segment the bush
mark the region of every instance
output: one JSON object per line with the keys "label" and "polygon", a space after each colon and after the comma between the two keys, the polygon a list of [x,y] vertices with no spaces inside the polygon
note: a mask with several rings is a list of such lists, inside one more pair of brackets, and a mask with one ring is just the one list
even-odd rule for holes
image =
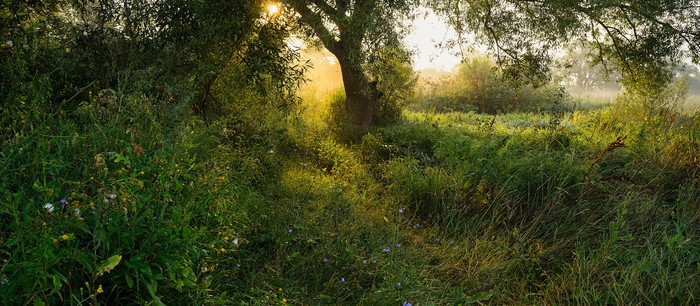
{"label": "bush", "polygon": [[428,84],[424,94],[420,98],[424,103],[424,108],[433,109],[437,111],[476,111],[481,113],[494,114],[513,112],[527,112],[550,111],[566,102],[567,96],[562,88],[553,84],[536,88],[526,85],[516,84],[504,77],[502,70],[498,67],[493,59],[484,55],[476,55],[460,64],[454,76],[432,84]]}

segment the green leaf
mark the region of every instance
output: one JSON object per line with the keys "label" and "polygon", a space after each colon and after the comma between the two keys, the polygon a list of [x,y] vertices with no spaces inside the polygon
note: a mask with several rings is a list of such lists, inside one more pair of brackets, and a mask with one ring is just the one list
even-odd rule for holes
{"label": "green leaf", "polygon": [[127,285],[129,288],[133,288],[134,281],[132,277],[129,276],[129,274],[125,274],[125,278],[127,283]]}
{"label": "green leaf", "polygon": [[53,288],[52,293],[59,292],[62,286],[59,276],[55,275],[52,276]]}
{"label": "green leaf", "polygon": [[493,292],[487,291],[483,292],[481,292],[474,295],[465,297],[465,302],[469,304],[470,304],[482,301],[488,300],[493,296]]}
{"label": "green leaf", "polygon": [[123,256],[119,255],[114,255],[109,258],[99,265],[96,272],[96,277],[98,277],[105,273],[109,272],[117,266],[120,262]]}
{"label": "green leaf", "polygon": [[5,242],[4,246],[7,247],[11,247],[18,243],[21,240],[17,237],[15,237]]}

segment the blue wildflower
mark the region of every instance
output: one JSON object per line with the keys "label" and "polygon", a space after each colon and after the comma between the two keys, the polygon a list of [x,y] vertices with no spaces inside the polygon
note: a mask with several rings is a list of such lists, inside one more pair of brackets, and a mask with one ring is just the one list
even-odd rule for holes
{"label": "blue wildflower", "polygon": [[328,261],[328,259],[324,257],[322,261],[323,263],[327,263]]}
{"label": "blue wildflower", "polygon": [[375,260],[373,260],[372,263],[375,264],[378,262]]}
{"label": "blue wildflower", "polygon": [[414,227],[412,228],[417,229],[419,226],[419,224],[416,224],[412,226]]}
{"label": "blue wildflower", "polygon": [[399,282],[397,285],[397,287],[401,287],[401,283]]}
{"label": "blue wildflower", "polygon": [[362,264],[363,262],[363,264],[367,264],[367,260],[363,260]]}
{"label": "blue wildflower", "polygon": [[288,231],[286,231],[290,234],[294,231],[292,229],[288,229]]}
{"label": "blue wildflower", "polygon": [[398,213],[399,211],[399,214],[403,214],[404,212],[404,210],[403,209],[399,209]]}
{"label": "blue wildflower", "polygon": [[451,246],[453,246],[454,242],[452,241],[450,241],[449,244]]}
{"label": "blue wildflower", "polygon": [[406,301],[404,301],[402,305],[403,306],[412,306],[412,304]]}
{"label": "blue wildflower", "polygon": [[388,247],[389,246],[385,247],[385,251],[384,249],[385,253],[389,253],[390,252],[390,248]]}
{"label": "blue wildflower", "polygon": [[397,248],[400,248],[401,246],[400,242],[399,244],[398,242],[396,245]]}
{"label": "blue wildflower", "polygon": [[63,205],[65,205],[67,201],[64,197],[61,201],[60,199],[60,204]]}
{"label": "blue wildflower", "polygon": [[237,263],[236,266],[237,269],[240,269],[241,266],[240,263]]}
{"label": "blue wildflower", "polygon": [[341,278],[341,282],[344,283],[345,282],[345,278]]}

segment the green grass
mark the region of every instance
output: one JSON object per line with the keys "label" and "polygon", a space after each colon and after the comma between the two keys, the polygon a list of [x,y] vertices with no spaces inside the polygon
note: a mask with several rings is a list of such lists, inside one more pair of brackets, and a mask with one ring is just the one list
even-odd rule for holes
{"label": "green grass", "polygon": [[[700,217],[700,117],[696,114],[679,114],[672,118],[616,105],[555,115],[526,113],[492,115],[452,112],[445,113],[405,112],[403,122],[369,131],[351,145],[337,140],[338,133],[328,133],[324,116],[305,115],[305,121],[288,126],[284,135],[264,143],[231,141],[216,123],[208,127],[187,113],[174,122],[170,112],[145,98],[114,93],[106,108],[90,100],[71,113],[44,114],[42,124],[7,140],[0,155],[2,210],[0,293],[4,304],[223,304],[313,304],[412,305],[505,304],[696,304],[700,296]],[[270,128],[249,123],[247,128],[268,136]]]}

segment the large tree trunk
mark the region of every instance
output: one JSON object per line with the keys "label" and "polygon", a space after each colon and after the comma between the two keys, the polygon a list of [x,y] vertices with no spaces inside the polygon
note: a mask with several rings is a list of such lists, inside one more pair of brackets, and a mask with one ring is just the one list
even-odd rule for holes
{"label": "large tree trunk", "polygon": [[376,88],[367,78],[362,70],[347,62],[347,60],[342,60],[338,57],[341,68],[342,75],[346,97],[346,109],[348,118],[357,125],[366,126],[375,125],[377,117],[377,109],[378,94]]}

